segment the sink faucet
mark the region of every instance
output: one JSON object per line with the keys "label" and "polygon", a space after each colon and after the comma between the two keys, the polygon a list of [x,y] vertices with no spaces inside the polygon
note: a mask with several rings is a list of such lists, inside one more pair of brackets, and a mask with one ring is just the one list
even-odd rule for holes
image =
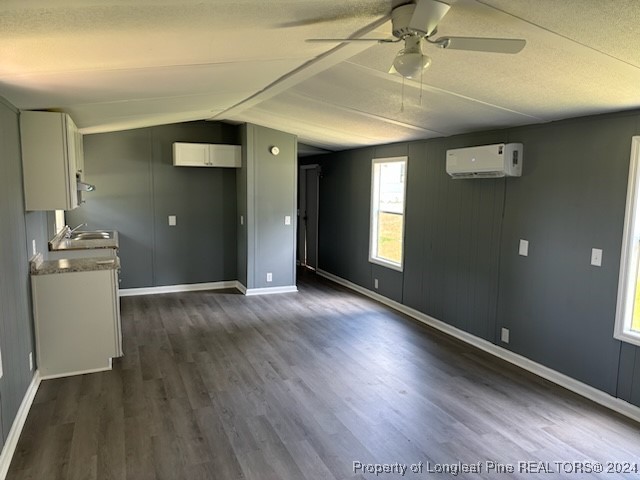
{"label": "sink faucet", "polygon": [[72,234],[80,228],[87,225],[86,223],[81,223],[74,228],[67,231],[66,238],[70,238]]}

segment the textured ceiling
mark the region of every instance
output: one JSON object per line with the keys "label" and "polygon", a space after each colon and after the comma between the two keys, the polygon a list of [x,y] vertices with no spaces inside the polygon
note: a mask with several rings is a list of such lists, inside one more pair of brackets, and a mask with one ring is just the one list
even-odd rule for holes
{"label": "textured ceiling", "polygon": [[69,112],[85,133],[100,132],[197,119],[210,119],[257,123],[297,134],[301,141],[317,147],[333,149],[447,135],[482,129],[547,121],[579,115],[640,107],[640,2],[636,0],[457,0],[438,26],[438,36],[451,35],[526,38],[526,48],[518,55],[509,55],[443,50],[427,45],[424,52],[433,58],[420,83],[386,73],[401,44],[351,43],[308,43],[304,39],[358,36],[389,37],[391,28],[386,16],[400,0],[141,0],[132,5],[129,0],[3,0],[0,4],[0,94],[21,109],[55,109]]}

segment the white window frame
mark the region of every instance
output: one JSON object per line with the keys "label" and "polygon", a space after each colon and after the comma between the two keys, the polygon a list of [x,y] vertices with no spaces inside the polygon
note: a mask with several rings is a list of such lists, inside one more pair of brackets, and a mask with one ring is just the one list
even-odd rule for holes
{"label": "white window frame", "polygon": [[[371,172],[371,193],[370,216],[369,262],[402,272],[403,271],[405,248],[404,242],[405,238],[406,214],[406,195],[408,175],[408,156],[401,156],[397,157],[376,158],[372,159]],[[400,263],[396,263],[385,259],[374,256],[374,252],[377,242],[377,203],[375,181],[375,168],[376,164],[387,163],[392,163],[395,162],[403,162],[405,165],[405,177],[403,187],[403,210],[402,214],[403,218],[401,239],[402,243],[402,253]]]}
{"label": "white window frame", "polygon": [[621,255],[614,337],[619,340],[640,346],[640,332],[631,330],[636,288],[640,288],[640,282],[636,282],[638,275],[638,265],[640,248],[634,248],[636,242],[640,242],[640,136],[633,136],[632,141],[625,214],[622,249]]}

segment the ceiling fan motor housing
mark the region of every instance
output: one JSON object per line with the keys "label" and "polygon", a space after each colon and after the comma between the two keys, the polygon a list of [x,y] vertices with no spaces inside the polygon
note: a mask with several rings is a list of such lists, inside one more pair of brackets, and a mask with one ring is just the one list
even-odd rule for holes
{"label": "ceiling fan motor housing", "polygon": [[416,0],[414,2],[399,6],[392,10],[392,34],[397,38],[403,38],[409,35],[416,35],[424,37],[428,37],[434,33],[439,23],[450,9],[450,4],[440,0]]}
{"label": "ceiling fan motor housing", "polygon": [[409,27],[410,22],[416,7],[416,5],[412,3],[396,7],[392,11],[392,34],[397,38],[404,38],[405,36],[415,34],[417,32]]}

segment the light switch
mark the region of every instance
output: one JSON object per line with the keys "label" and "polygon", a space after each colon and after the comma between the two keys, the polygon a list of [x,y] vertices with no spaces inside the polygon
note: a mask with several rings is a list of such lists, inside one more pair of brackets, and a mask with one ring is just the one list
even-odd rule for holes
{"label": "light switch", "polygon": [[529,242],[526,240],[521,239],[519,245],[519,255],[524,256],[528,256],[528,252]]}
{"label": "light switch", "polygon": [[591,259],[591,265],[600,267],[602,264],[602,259],[603,251],[602,249],[592,248]]}
{"label": "light switch", "polygon": [[177,224],[177,219],[176,215],[169,215],[168,218],[168,222],[169,226],[176,226]]}
{"label": "light switch", "polygon": [[291,225],[291,216],[285,216],[284,223],[286,225]]}
{"label": "light switch", "polygon": [[34,238],[32,241],[32,255],[36,255],[37,253],[37,248],[36,241]]}
{"label": "light switch", "polygon": [[240,217],[240,225],[244,225],[244,217],[242,214]]}

